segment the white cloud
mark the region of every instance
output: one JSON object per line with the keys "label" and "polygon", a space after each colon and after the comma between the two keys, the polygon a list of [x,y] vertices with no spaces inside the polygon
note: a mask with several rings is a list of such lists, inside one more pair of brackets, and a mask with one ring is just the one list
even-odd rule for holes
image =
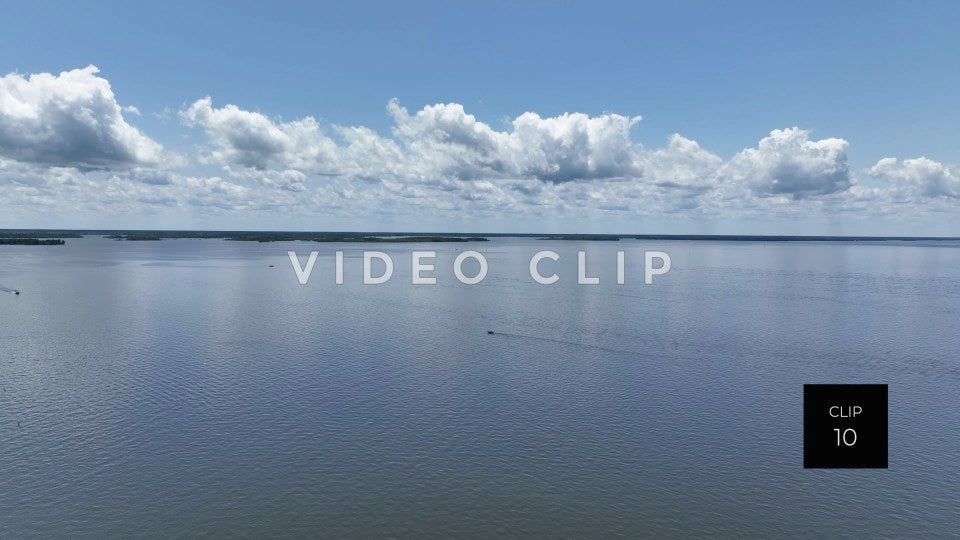
{"label": "white cloud", "polygon": [[880,160],[869,170],[870,174],[887,182],[892,196],[899,200],[907,200],[919,198],[935,198],[942,197],[955,199],[960,197],[960,169],[950,167],[924,157],[901,160],[894,158],[885,158]]}
{"label": "white cloud", "polygon": [[513,121],[513,130],[509,135],[509,153],[521,175],[557,182],[580,180],[625,177],[636,177],[642,174],[638,157],[643,148],[630,140],[630,128],[639,121],[641,117],[628,117],[615,114],[606,114],[596,117],[590,117],[583,113],[566,114],[551,118],[542,118],[535,113],[526,112]]}
{"label": "white cloud", "polygon": [[162,152],[162,146],[144,135],[124,120],[121,106],[117,103],[108,81],[96,74],[100,71],[94,65],[54,75],[47,73],[32,74],[27,77],[12,72],[0,79],[0,155],[13,160],[49,166],[64,166],[94,169],[106,169],[158,162]]}
{"label": "white cloud", "polygon": [[720,157],[700,147],[696,141],[675,134],[670,137],[667,147],[644,154],[643,168],[654,182],[665,188],[684,188],[693,192],[703,191],[715,186],[719,180],[718,173],[724,162]]}
{"label": "white cloud", "polygon": [[745,149],[732,158],[723,171],[723,175],[731,181],[748,185],[759,195],[783,195],[798,199],[846,191],[852,184],[846,153],[848,142],[842,139],[832,138],[815,141],[810,140],[808,131],[794,127],[788,129],[771,131],[769,136],[761,140],[756,148]]}
{"label": "white cloud", "polygon": [[209,97],[198,100],[180,114],[188,125],[203,127],[215,147],[208,156],[217,162],[262,169],[275,165],[326,174],[378,177],[401,176],[429,181],[442,177],[462,179],[487,178],[533,178],[555,182],[638,176],[641,172],[639,158],[642,147],[631,142],[629,130],[640,119],[613,114],[592,117],[579,113],[543,118],[534,113],[526,113],[513,120],[510,131],[498,131],[465,112],[462,106],[456,103],[431,105],[411,114],[394,100],[389,101],[388,109],[395,122],[392,140],[364,127],[333,126],[344,144],[339,144],[322,132],[318,123],[311,116],[292,122],[274,121],[260,113],[243,110],[233,105],[214,108]]}
{"label": "white cloud", "polygon": [[[650,150],[632,140],[629,130],[641,119],[613,113],[594,117],[575,112],[546,118],[531,112],[523,113],[500,131],[477,119],[457,103],[429,105],[412,114],[393,99],[386,106],[394,122],[390,138],[365,127],[332,126],[336,138],[326,135],[311,116],[291,123],[275,121],[260,113],[246,111],[232,105],[214,109],[210,98],[203,98],[181,112],[186,123],[205,128],[214,147],[207,156],[239,173],[242,168],[296,170],[409,188],[392,190],[408,199],[422,192],[408,186],[421,183],[442,194],[474,188],[470,180],[497,181],[504,188],[517,190],[517,205],[542,206],[549,197],[574,196],[575,190],[546,189],[529,180],[550,184],[603,182],[607,185],[576,194],[611,209],[649,206],[651,200],[671,211],[688,210],[711,205],[742,205],[752,197],[770,198],[766,204],[783,204],[783,198],[798,200],[845,192],[853,183],[846,159],[847,142],[841,139],[810,140],[809,132],[796,128],[773,131],[754,148],[745,149],[728,161],[700,147],[696,141],[675,134],[664,148]],[[483,190],[465,194],[464,200],[476,201],[492,193]],[[584,201],[567,201],[580,207]]]}
{"label": "white cloud", "polygon": [[231,177],[253,181],[263,188],[288,190],[316,203],[309,195],[325,188],[323,206],[368,205],[360,211],[396,211],[416,214],[424,208],[464,215],[570,215],[580,218],[603,214],[636,215],[696,215],[722,217],[775,215],[796,216],[836,212],[891,212],[890,202],[904,194],[907,185],[924,185],[911,191],[918,197],[957,194],[956,175],[943,165],[908,161],[910,173],[875,167],[871,173],[890,182],[890,186],[872,189],[858,186],[847,162],[848,141],[837,138],[811,139],[810,132],[796,127],[774,130],[755,145],[726,160],[680,134],[672,135],[664,147],[649,149],[631,139],[630,130],[640,119],[611,113],[594,117],[575,112],[547,118],[531,112],[522,114],[498,130],[477,119],[457,103],[428,105],[412,113],[392,99],[386,107],[394,123],[389,137],[363,126],[331,126],[329,137],[312,117],[284,123],[231,105],[216,109],[209,98],[199,100],[181,113],[187,123],[205,128],[214,147],[207,156],[222,165]]}
{"label": "white cloud", "polygon": [[464,111],[462,106],[456,103],[429,105],[412,115],[392,99],[387,108],[396,124],[392,132],[410,153],[409,158],[417,162],[434,164],[435,172],[463,179],[487,177],[521,177],[556,182],[602,178],[636,176],[640,174],[637,152],[642,148],[630,140],[629,129],[640,119],[613,114],[590,117],[582,113],[566,114],[551,118],[543,118],[532,112],[524,113],[512,121],[510,131],[497,131]]}
{"label": "white cloud", "polygon": [[673,219],[697,217],[716,219],[892,214],[955,210],[960,194],[960,169],[925,158],[901,160],[887,157],[862,174],[877,181],[860,184],[847,164],[848,141],[836,138],[812,139],[809,132],[795,127],[775,131],[727,160],[702,147],[694,140],[674,133],[662,147],[646,148],[630,136],[639,116],[571,113],[547,118],[529,111],[496,127],[481,121],[455,103],[428,105],[412,113],[392,99],[386,107],[394,125],[384,135],[366,126],[322,126],[313,116],[287,121],[228,104],[217,108],[210,97],[200,99],[178,112],[183,123],[201,129],[206,136],[198,160],[190,162],[168,152],[124,121],[123,114],[139,114],[135,107],[118,105],[107,81],[92,67],[59,74],[9,75],[0,79],[0,210],[18,209],[7,216],[29,216],[29,208],[75,208],[90,215],[168,215],[249,216],[250,226],[266,215],[281,223],[294,214],[374,224],[393,217],[407,224],[430,218],[456,224],[472,220],[583,223],[606,219],[628,226],[643,216]]}
{"label": "white cloud", "polygon": [[287,123],[275,123],[261,113],[246,111],[231,104],[218,109],[213,107],[211,98],[207,97],[197,101],[180,113],[187,125],[202,127],[216,147],[210,155],[215,161],[262,169],[275,164],[291,166],[317,172],[333,166],[335,144],[321,132],[318,122],[311,117]]}

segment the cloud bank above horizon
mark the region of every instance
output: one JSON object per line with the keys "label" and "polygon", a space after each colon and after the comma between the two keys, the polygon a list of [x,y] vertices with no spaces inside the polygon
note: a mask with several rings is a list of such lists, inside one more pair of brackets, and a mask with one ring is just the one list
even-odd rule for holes
{"label": "cloud bank above horizon", "polygon": [[287,228],[309,228],[311,218],[325,224],[342,218],[355,227],[376,230],[381,223],[405,223],[407,230],[418,230],[417,222],[449,223],[448,229],[469,230],[499,222],[536,224],[548,219],[574,225],[601,221],[627,231],[638,219],[779,220],[822,218],[852,220],[955,215],[960,207],[960,168],[923,157],[879,157],[874,166],[854,172],[847,163],[848,141],[840,138],[815,138],[807,128],[781,127],[727,159],[701,147],[695,140],[676,133],[660,148],[649,148],[633,140],[631,130],[642,118],[611,113],[594,116],[574,112],[548,118],[528,111],[495,127],[476,118],[457,103],[433,104],[412,112],[394,98],[385,105],[393,124],[388,135],[363,126],[324,125],[310,115],[288,121],[202,96],[180,107],[176,116],[183,134],[201,137],[199,143],[185,149],[172,149],[178,141],[159,142],[132,124],[141,113],[134,105],[121,104],[95,65],[62,73],[8,74],[0,78],[0,205],[3,227],[36,227],[35,217],[66,216],[96,224],[98,216],[109,215],[154,227],[180,228],[185,215],[195,224],[281,224],[296,219]]}

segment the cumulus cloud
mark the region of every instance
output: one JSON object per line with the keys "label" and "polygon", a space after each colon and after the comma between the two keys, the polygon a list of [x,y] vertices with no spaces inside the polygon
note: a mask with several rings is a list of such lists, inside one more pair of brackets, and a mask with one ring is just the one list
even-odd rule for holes
{"label": "cumulus cloud", "polygon": [[221,108],[214,108],[210,96],[197,101],[181,112],[181,116],[188,125],[202,127],[206,132],[216,147],[210,156],[216,161],[263,169],[274,164],[284,164],[312,170],[332,166],[333,152],[336,145],[321,132],[318,122],[310,116],[290,123],[274,122],[261,113],[243,110],[232,104]]}
{"label": "cumulus cloud", "polygon": [[[630,130],[641,118],[616,114],[593,116],[575,112],[547,118],[531,112],[521,114],[499,130],[477,119],[457,103],[428,105],[412,113],[393,99],[386,107],[394,123],[388,138],[366,127],[333,126],[328,136],[311,116],[294,122],[279,122],[260,113],[243,110],[231,104],[216,109],[210,97],[195,102],[181,113],[185,123],[205,129],[213,146],[208,155],[213,161],[238,168],[295,170],[353,178],[361,181],[419,183],[450,191],[464,187],[471,180],[492,180],[514,186],[527,201],[544,192],[526,180],[555,184],[598,181],[627,183],[616,187],[617,206],[623,206],[623,200],[662,195],[664,200],[673,196],[655,191],[675,192],[689,200],[670,203],[673,208],[698,206],[700,200],[724,201],[755,196],[800,200],[842,192],[854,185],[846,157],[848,142],[837,138],[811,140],[809,132],[795,127],[773,131],[753,148],[745,149],[728,161],[700,147],[697,142],[676,133],[664,147],[651,150],[632,140]],[[605,200],[596,190],[583,194],[590,199]],[[697,199],[713,189],[723,193]],[[472,200],[486,192],[481,191],[467,197]]]}
{"label": "cumulus cloud", "polygon": [[885,181],[889,185],[889,189],[894,197],[899,200],[922,198],[937,198],[942,197],[955,199],[960,197],[960,169],[942,164],[924,157],[901,160],[894,158],[885,158],[880,160],[869,170],[870,174]]}
{"label": "cumulus cloud", "polygon": [[444,177],[461,179],[490,178],[532,178],[553,182],[639,176],[641,146],[631,142],[629,130],[640,118],[609,114],[593,117],[580,113],[543,118],[534,113],[525,113],[513,120],[510,131],[497,131],[468,113],[457,103],[430,105],[412,114],[393,100],[386,107],[394,120],[393,139],[383,137],[368,128],[333,126],[340,143],[324,133],[313,117],[290,122],[275,121],[260,113],[243,110],[233,105],[215,108],[210,97],[196,101],[180,114],[188,125],[203,127],[215,147],[209,157],[218,162],[262,169],[277,165],[330,174],[350,174],[374,176],[405,176],[428,180]]}
{"label": "cumulus cloud", "polygon": [[717,175],[723,164],[722,158],[702,148],[696,141],[674,134],[670,138],[666,147],[646,153],[643,157],[643,168],[658,186],[666,188],[682,188],[694,192],[700,192],[715,186],[719,180]]}
{"label": "cumulus cloud", "polygon": [[332,196],[376,193],[374,205],[384,209],[394,203],[454,211],[524,213],[545,211],[668,214],[776,213],[801,215],[826,208],[852,208],[836,198],[842,196],[862,204],[869,197],[890,198],[885,190],[873,194],[857,185],[847,162],[848,141],[837,138],[812,139],[810,132],[796,127],[773,130],[754,147],[747,148],[727,160],[701,147],[695,140],[674,133],[663,147],[649,149],[632,139],[630,131],[641,118],[616,114],[592,116],[575,112],[547,118],[527,111],[497,129],[477,119],[457,103],[428,105],[412,113],[392,99],[386,108],[394,123],[387,136],[363,126],[331,126],[325,132],[312,116],[288,123],[230,105],[217,108],[205,97],[180,112],[185,123],[205,129],[212,144],[204,158],[220,164],[233,178],[251,179],[261,186],[308,194],[320,182],[339,185]]}
{"label": "cumulus cloud", "polygon": [[526,112],[513,121],[513,128],[509,139],[510,151],[521,175],[556,182],[604,178],[633,177],[641,175],[642,171],[639,165],[639,153],[643,148],[630,140],[630,128],[640,121],[640,117],[628,117],[615,114],[606,114],[596,117],[590,117],[582,113],[566,114],[552,118],[542,118],[536,113]]}
{"label": "cumulus cloud", "polygon": [[768,137],[761,140],[756,148],[745,149],[732,158],[723,170],[723,175],[731,181],[749,185],[756,193],[764,195],[784,195],[797,199],[846,191],[852,184],[846,153],[848,142],[842,139],[830,138],[816,141],[810,140],[808,131],[794,127],[787,129],[771,131]]}
{"label": "cumulus cloud", "polygon": [[[950,209],[960,197],[960,169],[928,159],[883,159],[866,171],[852,171],[847,162],[848,141],[836,138],[817,139],[801,128],[778,129],[726,160],[680,133],[670,136],[665,144],[648,148],[631,137],[638,115],[568,113],[550,117],[528,112],[494,125],[481,121],[457,103],[434,104],[410,111],[392,99],[385,107],[393,125],[382,133],[365,126],[323,125],[313,117],[286,120],[227,104],[218,106],[207,96],[178,111],[181,122],[206,134],[194,163],[168,159],[173,155],[123,120],[125,115],[138,115],[136,107],[118,105],[107,81],[92,67],[58,74],[6,75],[0,82],[0,208],[30,215],[26,209],[70,205],[96,215],[178,212],[218,216],[277,216],[275,223],[292,214],[355,219],[392,215],[408,222],[440,216],[452,223],[475,219],[498,220],[527,216],[532,224],[544,219],[587,222],[607,218],[623,224],[641,216],[710,218],[893,213],[914,209]],[[864,185],[857,176],[875,179]]]}
{"label": "cumulus cloud", "polygon": [[412,115],[395,100],[391,100],[387,107],[396,124],[393,132],[417,161],[439,165],[437,172],[461,178],[497,177],[530,177],[553,182],[634,176],[639,175],[638,151],[642,148],[631,141],[629,130],[640,118],[609,114],[593,117],[581,113],[565,114],[551,118],[542,118],[537,113],[527,112],[513,120],[509,131],[497,131],[466,112],[462,106],[456,103],[429,105]]}
{"label": "cumulus cloud", "polygon": [[15,72],[0,78],[0,155],[14,160],[48,166],[94,169],[106,169],[159,162],[163,147],[123,120],[123,109],[117,102],[108,81],[98,75],[99,69],[92,65],[85,68],[63,72],[58,75],[47,73],[32,74],[26,77]]}

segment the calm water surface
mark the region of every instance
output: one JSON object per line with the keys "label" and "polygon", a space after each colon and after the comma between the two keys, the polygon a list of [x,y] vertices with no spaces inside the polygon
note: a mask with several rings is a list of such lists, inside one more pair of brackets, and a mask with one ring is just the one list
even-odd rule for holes
{"label": "calm water surface", "polygon": [[[87,238],[52,247],[0,246],[0,284],[24,291],[0,297],[0,538],[33,535],[83,536],[524,536],[949,536],[960,531],[960,246],[952,243],[553,242],[514,238],[467,244],[268,244],[206,240],[126,242]],[[888,383],[890,395],[889,470],[804,470],[802,466],[802,385],[806,383]],[[359,279],[364,248],[394,253],[397,273],[388,284],[364,287]],[[483,251],[491,268],[483,284],[464,287],[453,278],[452,259],[464,248]],[[535,285],[526,270],[530,256],[541,248],[559,251],[559,284]],[[437,286],[410,285],[410,250],[438,250]],[[674,268],[651,286],[642,285],[642,250],[661,249],[671,254]],[[309,286],[299,286],[285,252],[322,251]],[[588,269],[602,278],[599,286],[576,286],[576,250],[589,253]],[[333,251],[346,251],[346,284],[333,285]],[[627,284],[615,285],[617,249],[627,250]]]}

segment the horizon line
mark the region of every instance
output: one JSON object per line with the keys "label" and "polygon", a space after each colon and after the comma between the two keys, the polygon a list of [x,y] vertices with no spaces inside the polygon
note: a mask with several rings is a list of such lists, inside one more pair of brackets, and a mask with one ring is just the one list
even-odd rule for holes
{"label": "horizon line", "polygon": [[255,234],[316,235],[334,235],[381,236],[387,237],[402,236],[455,236],[475,238],[487,237],[503,238],[507,237],[582,240],[600,239],[605,240],[637,239],[642,240],[689,240],[774,241],[888,241],[892,240],[911,241],[960,241],[960,237],[952,236],[886,236],[850,235],[767,235],[745,234],[675,234],[653,233],[552,233],[530,232],[489,233],[436,231],[424,232],[402,231],[331,231],[216,229],[128,229],[4,228],[0,228],[0,236],[7,232],[21,234],[33,232],[47,234],[53,234],[59,232],[89,236],[131,233],[147,233],[178,234],[192,233],[210,235]]}

